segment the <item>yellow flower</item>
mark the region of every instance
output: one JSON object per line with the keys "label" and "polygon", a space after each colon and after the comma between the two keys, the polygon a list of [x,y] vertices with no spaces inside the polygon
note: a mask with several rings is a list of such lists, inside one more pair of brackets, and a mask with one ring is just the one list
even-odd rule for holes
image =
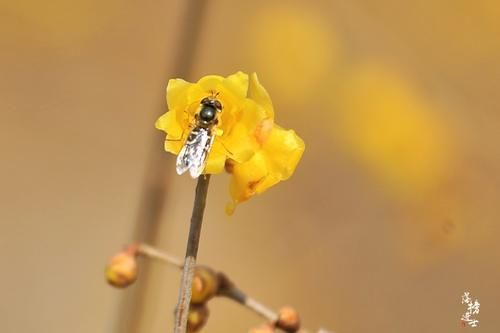
{"label": "yellow flower", "polygon": [[336,113],[332,113],[335,117],[335,130],[331,132],[350,154],[360,162],[391,191],[397,194],[399,198],[406,197],[422,198],[448,180],[450,162],[453,158],[453,145],[450,128],[439,116],[440,112],[438,106],[421,96],[403,76],[386,68],[376,65],[365,64],[352,71],[345,79],[334,102]]}
{"label": "yellow flower", "polygon": [[230,190],[233,203],[228,206],[227,212],[232,213],[236,204],[264,191],[275,184],[290,177],[302,155],[305,143],[291,130],[285,130],[274,124],[274,111],[271,100],[266,90],[260,83],[255,73],[249,75],[239,72],[225,78],[214,75],[205,76],[196,83],[190,83],[180,79],[170,80],[167,87],[167,102],[169,111],[160,117],[156,123],[157,128],[166,132],[165,150],[178,156],[190,132],[196,124],[196,117],[200,109],[201,100],[206,97],[215,96],[221,102],[222,107],[215,130],[215,138],[207,159],[204,174],[214,174],[222,172],[226,168],[232,175]]}
{"label": "yellow flower", "polygon": [[255,195],[263,192],[280,181],[288,179],[293,173],[302,156],[305,146],[303,140],[292,130],[285,130],[277,125],[273,125],[270,129],[262,143],[261,149],[254,154],[251,159],[243,163],[233,163],[228,160],[227,169],[232,175],[230,183],[230,194],[233,201],[226,206],[226,214],[231,215],[238,203],[245,201]]}
{"label": "yellow flower", "polygon": [[[195,115],[199,110],[200,102],[203,98],[216,94],[223,106],[223,110],[220,115],[217,127],[217,136],[208,157],[204,173],[209,174],[215,174],[223,171],[226,160],[230,158],[238,162],[243,162],[249,159],[259,147],[255,138],[250,135],[262,120],[273,118],[272,108],[266,106],[265,90],[259,83],[255,75],[250,76],[241,72],[225,77],[213,75],[205,76],[196,83],[190,83],[180,79],[171,79],[167,86],[167,102],[169,111],[160,117],[156,123],[157,128],[166,132],[165,150],[176,155],[180,152],[190,131],[195,123]],[[257,100],[262,100],[262,104],[258,104]],[[250,98],[255,95],[255,99]]]}
{"label": "yellow flower", "polygon": [[274,1],[273,4],[267,4],[255,9],[249,14],[247,24],[243,25],[242,34],[245,41],[243,54],[249,63],[254,65],[266,79],[266,86],[273,91],[273,95],[290,103],[311,99],[324,84],[332,81],[331,73],[337,71],[337,66],[342,55],[339,38],[322,15],[316,12],[305,3],[301,5],[297,2],[291,3],[287,1]]}

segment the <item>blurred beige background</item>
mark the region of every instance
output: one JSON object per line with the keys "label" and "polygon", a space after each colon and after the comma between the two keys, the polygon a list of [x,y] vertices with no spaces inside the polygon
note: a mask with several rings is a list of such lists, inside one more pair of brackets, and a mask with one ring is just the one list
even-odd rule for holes
{"label": "blurred beige background", "polygon": [[[142,265],[138,283],[127,290],[114,290],[104,282],[103,267],[110,256],[135,239],[146,240],[179,256],[184,253],[195,182],[187,177],[177,177],[172,167],[176,158],[162,151],[163,135],[152,126],[157,117],[166,110],[164,91],[169,78],[180,76],[193,81],[206,74],[228,75],[238,70],[256,71],[273,98],[278,124],[297,130],[308,146],[293,178],[240,206],[231,218],[223,213],[228,198],[228,177],[220,174],[212,179],[198,260],[225,271],[247,292],[273,308],[290,303],[300,311],[304,326],[313,330],[323,326],[335,332],[498,332],[500,304],[499,230],[500,206],[500,96],[500,4],[494,0],[466,1],[286,1],[123,1],[1,0],[0,163],[0,248],[3,266],[0,281],[0,333],[63,332],[159,333],[171,330],[180,273],[156,263]],[[215,299],[210,303],[211,317],[203,332],[245,332],[261,323],[261,318],[224,299]],[[459,320],[465,310],[459,299],[466,290],[480,301],[479,328],[461,327]]]}

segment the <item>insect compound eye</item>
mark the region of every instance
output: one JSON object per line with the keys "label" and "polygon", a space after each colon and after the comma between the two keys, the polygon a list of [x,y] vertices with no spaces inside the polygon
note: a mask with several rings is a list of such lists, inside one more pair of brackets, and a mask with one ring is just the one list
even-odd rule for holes
{"label": "insect compound eye", "polygon": [[204,105],[200,111],[200,119],[207,122],[211,121],[215,118],[216,112],[215,108],[211,106],[207,105]]}
{"label": "insect compound eye", "polygon": [[222,109],[222,105],[219,100],[215,100],[214,103],[215,108],[219,110],[220,112]]}
{"label": "insect compound eye", "polygon": [[206,97],[202,99],[200,103],[200,104],[205,105],[210,105],[211,103],[211,101],[209,97]]}

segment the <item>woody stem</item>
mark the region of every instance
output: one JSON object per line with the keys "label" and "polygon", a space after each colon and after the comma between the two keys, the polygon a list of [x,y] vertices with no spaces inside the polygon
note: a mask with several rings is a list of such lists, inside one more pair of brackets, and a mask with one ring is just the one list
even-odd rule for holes
{"label": "woody stem", "polygon": [[174,333],[185,333],[186,331],[189,306],[191,299],[192,289],[192,283],[201,232],[202,223],[209,183],[210,175],[203,175],[198,178],[196,189],[194,204],[192,214],[190,227],[182,275],[178,301],[175,314],[175,320]]}
{"label": "woody stem", "polygon": [[156,259],[177,267],[182,269],[183,265],[182,259],[165,252],[163,252],[149,245],[143,243],[137,245],[137,254],[140,255],[151,258]]}
{"label": "woody stem", "polygon": [[235,286],[230,287],[220,291],[220,295],[227,297],[231,299],[253,311],[267,320],[272,323],[276,323],[278,320],[278,314],[261,303],[246,294]]}

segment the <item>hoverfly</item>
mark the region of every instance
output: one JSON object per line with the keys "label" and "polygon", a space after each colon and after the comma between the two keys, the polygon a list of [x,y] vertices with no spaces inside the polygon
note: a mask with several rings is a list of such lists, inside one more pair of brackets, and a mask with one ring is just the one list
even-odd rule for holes
{"label": "hoverfly", "polygon": [[188,170],[192,178],[196,178],[200,176],[205,167],[208,155],[212,147],[215,137],[215,128],[218,123],[218,115],[222,110],[222,104],[217,98],[217,94],[201,99],[199,110],[195,115],[195,125],[188,136],[185,143],[177,157],[176,166],[176,172],[180,175]]}

